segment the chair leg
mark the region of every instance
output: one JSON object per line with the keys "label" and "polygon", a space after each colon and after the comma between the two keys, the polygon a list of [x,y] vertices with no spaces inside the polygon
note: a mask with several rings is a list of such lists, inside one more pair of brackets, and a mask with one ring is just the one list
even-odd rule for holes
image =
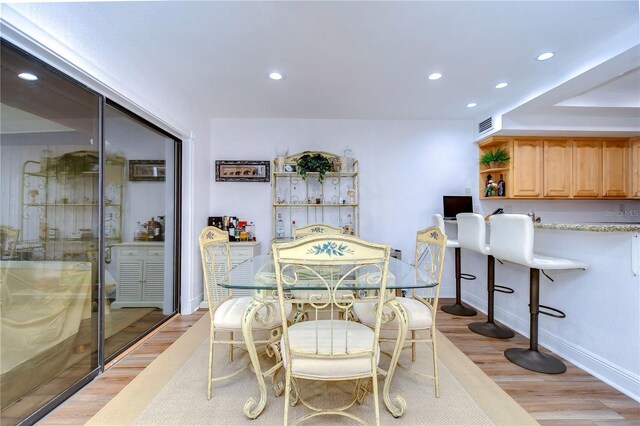
{"label": "chair leg", "polygon": [[436,328],[432,326],[431,331],[432,345],[433,357],[434,375],[435,395],[438,399],[440,396],[439,382],[438,365],[437,349],[436,338]]}
{"label": "chair leg", "polygon": [[417,357],[416,344],[416,331],[414,330],[411,331],[412,335],[411,337],[412,341],[412,348],[411,346],[412,352],[412,362],[415,362]]}
{"label": "chair leg", "polygon": [[538,351],[538,333],[539,297],[539,269],[530,269],[530,345],[529,349],[511,348],[504,351],[505,357],[513,363],[528,370],[550,374],[559,374],[566,372],[566,367],[563,362],[555,357]]}
{"label": "chair leg", "polygon": [[213,377],[213,356],[214,344],[215,330],[211,329],[210,334],[210,348],[209,352],[208,385],[208,400],[211,400],[212,391]]}
{"label": "chair leg", "polygon": [[286,426],[288,425],[288,419],[289,407],[291,403],[290,399],[291,395],[291,379],[290,370],[286,368],[285,373],[285,396],[284,401],[285,405],[284,410],[284,418],[283,425]]}
{"label": "chair leg", "polygon": [[372,388],[373,392],[374,404],[376,424],[378,426],[380,425],[380,414],[379,403],[378,390],[377,371],[376,366],[373,367]]}
{"label": "chair leg", "polygon": [[459,247],[454,249],[455,251],[455,268],[456,290],[456,302],[452,305],[445,305],[441,307],[441,310],[452,315],[463,316],[473,316],[477,315],[477,311],[474,309],[463,305],[461,298],[461,279],[476,280],[475,276],[468,274],[463,274],[461,271],[461,250]]}
{"label": "chair leg", "polygon": [[488,318],[486,322],[477,322],[469,324],[468,326],[470,330],[478,334],[488,337],[502,339],[507,339],[512,337],[516,334],[511,329],[495,324],[494,319],[494,312],[495,280],[495,258],[489,254],[488,258],[487,269],[487,289],[488,301],[487,314]]}
{"label": "chair leg", "polygon": [[[230,345],[229,343],[229,357],[230,363],[232,363],[234,359],[233,353],[234,351],[234,347],[232,342]],[[230,332],[230,339],[233,343],[234,340],[234,331]]]}

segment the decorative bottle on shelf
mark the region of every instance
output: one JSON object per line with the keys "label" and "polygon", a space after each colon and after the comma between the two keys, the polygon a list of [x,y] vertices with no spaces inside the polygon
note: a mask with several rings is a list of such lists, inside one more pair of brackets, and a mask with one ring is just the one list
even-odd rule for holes
{"label": "decorative bottle on shelf", "polygon": [[228,231],[229,237],[229,241],[236,241],[235,232],[235,226],[232,220],[230,220],[229,223]]}
{"label": "decorative bottle on shelf", "polygon": [[284,223],[282,217],[282,213],[278,213],[277,221],[276,226],[276,239],[283,239],[285,230],[284,227]]}
{"label": "decorative bottle on shelf", "polygon": [[498,183],[498,196],[506,196],[506,188],[505,183],[503,179],[503,174],[500,174],[500,177]]}

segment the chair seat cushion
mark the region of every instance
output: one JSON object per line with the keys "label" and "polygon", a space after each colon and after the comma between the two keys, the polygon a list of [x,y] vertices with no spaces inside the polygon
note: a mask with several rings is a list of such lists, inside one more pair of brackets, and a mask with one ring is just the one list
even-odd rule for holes
{"label": "chair seat cushion", "polygon": [[[429,329],[433,323],[431,310],[422,303],[412,298],[403,297],[399,297],[395,299],[401,303],[407,313],[409,330],[420,330]],[[354,311],[360,321],[370,327],[375,327],[374,305],[368,303],[354,304]],[[393,320],[381,325],[381,329],[387,330],[389,329],[398,330],[398,321],[395,317]],[[385,313],[392,313],[391,307],[386,306],[383,309]]]}
{"label": "chair seat cushion", "polygon": [[[323,378],[344,378],[357,377],[368,374],[372,374],[371,350],[374,346],[374,331],[362,324],[350,321],[338,320],[314,320],[296,323],[288,327],[289,344],[292,351],[305,352],[313,355],[308,356],[295,354],[291,361],[291,373],[296,376]],[[347,358],[330,358],[312,357],[316,350],[316,340],[317,342],[318,355],[323,356],[331,355],[333,349],[333,354],[344,354],[347,348],[350,353],[364,351],[369,351],[369,353]],[[283,336],[281,343],[282,353],[285,369],[287,365],[287,356]],[[379,359],[379,349],[376,344],[376,366]]]}
{"label": "chair seat cushion", "polygon": [[[215,312],[213,324],[216,329],[235,330],[241,330],[242,317],[249,304],[253,301],[253,297],[247,296],[248,297],[232,298],[222,303]],[[269,329],[281,324],[281,317],[279,303],[275,299],[272,306],[277,309],[270,322],[263,324],[253,319],[252,328],[257,329]],[[288,317],[292,308],[290,304],[285,304],[285,311]],[[263,315],[267,313],[267,308],[263,307],[259,309],[259,314]]]}
{"label": "chair seat cushion", "polygon": [[587,263],[577,260],[555,257],[537,253],[534,253],[533,260],[529,266],[530,268],[550,270],[573,269],[587,269],[588,265]]}
{"label": "chair seat cushion", "polygon": [[450,240],[448,239],[446,244],[447,246],[447,248],[460,248],[460,245],[458,241],[456,240]]}

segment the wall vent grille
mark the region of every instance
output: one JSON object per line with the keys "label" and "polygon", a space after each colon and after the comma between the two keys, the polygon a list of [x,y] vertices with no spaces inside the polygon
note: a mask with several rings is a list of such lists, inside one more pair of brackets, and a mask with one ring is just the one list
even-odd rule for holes
{"label": "wall vent grille", "polygon": [[489,117],[478,124],[478,133],[482,133],[493,128],[493,126],[492,117]]}

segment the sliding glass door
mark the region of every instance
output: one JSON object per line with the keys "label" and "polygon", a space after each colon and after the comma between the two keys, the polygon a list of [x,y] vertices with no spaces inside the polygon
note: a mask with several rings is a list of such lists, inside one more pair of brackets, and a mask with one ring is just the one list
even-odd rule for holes
{"label": "sliding glass door", "polygon": [[7,425],[35,421],[98,374],[107,362],[177,311],[178,264],[179,182],[180,141],[109,102],[102,96],[3,41],[0,54],[2,58],[0,102],[0,252],[0,424]]}
{"label": "sliding glass door", "polygon": [[[105,108],[104,121],[106,162],[105,189],[105,234],[107,245],[105,260],[106,296],[105,353],[108,360],[133,341],[175,312],[177,303],[174,282],[176,253],[174,240],[176,215],[175,195],[176,191],[176,141],[170,136],[118,107],[110,102]],[[115,165],[122,161],[127,163],[124,180]]]}

